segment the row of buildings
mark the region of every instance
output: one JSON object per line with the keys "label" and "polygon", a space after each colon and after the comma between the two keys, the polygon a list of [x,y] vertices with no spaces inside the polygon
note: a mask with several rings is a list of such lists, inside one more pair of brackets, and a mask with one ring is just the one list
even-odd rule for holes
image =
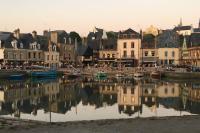
{"label": "row of buildings", "polygon": [[200,66],[200,21],[198,28],[195,28],[191,25],[187,26],[183,26],[181,21],[180,24],[173,29],[161,30],[153,26],[151,26],[144,31],[137,32],[130,28],[126,30],[117,32],[110,31],[110,32],[95,27],[92,32],[89,33],[87,37],[81,37],[77,34],[74,36],[70,36],[70,34],[63,30],[55,31],[44,31],[44,35],[37,35],[37,31],[33,31],[32,34],[28,33],[20,33],[19,28],[12,33],[10,32],[0,32],[0,62],[1,66],[8,65],[18,66],[23,65],[41,65],[54,68],[63,67],[70,64],[79,65],[83,64],[86,65],[93,65],[95,64],[112,66],[120,64],[124,66],[134,66],[143,65],[147,66],[162,65],[187,65]]}

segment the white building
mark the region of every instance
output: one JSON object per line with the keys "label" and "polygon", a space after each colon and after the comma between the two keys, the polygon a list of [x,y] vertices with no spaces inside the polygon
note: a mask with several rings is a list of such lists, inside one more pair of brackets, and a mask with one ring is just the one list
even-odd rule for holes
{"label": "white building", "polygon": [[128,29],[128,30],[120,32],[118,37],[117,44],[117,56],[118,60],[119,60],[125,64],[134,64],[132,65],[137,66],[139,63],[140,56],[141,42],[140,34],[131,29]]}

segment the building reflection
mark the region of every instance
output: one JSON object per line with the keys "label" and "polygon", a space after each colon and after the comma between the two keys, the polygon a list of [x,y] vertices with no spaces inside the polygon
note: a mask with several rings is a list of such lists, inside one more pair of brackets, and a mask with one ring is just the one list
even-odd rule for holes
{"label": "building reflection", "polygon": [[18,82],[10,81],[5,81],[0,84],[0,115],[12,115],[15,117],[20,117],[21,113],[33,115],[37,115],[38,110],[44,110],[45,113],[54,112],[54,113],[65,114],[73,108],[78,112],[77,106],[80,104],[84,106],[92,106],[96,109],[108,106],[118,105],[118,113],[128,114],[126,115],[130,116],[136,114],[142,114],[144,106],[148,107],[150,111],[156,113],[158,108],[162,106],[167,109],[171,108],[178,111],[184,111],[189,112],[195,114],[200,114],[200,83],[175,83],[171,82],[161,81],[156,82],[149,79],[142,80],[136,81],[132,79],[116,79],[96,80],[92,78],[85,78],[80,80],[71,82],[66,82],[65,80],[57,79],[43,80],[45,81],[35,80]]}

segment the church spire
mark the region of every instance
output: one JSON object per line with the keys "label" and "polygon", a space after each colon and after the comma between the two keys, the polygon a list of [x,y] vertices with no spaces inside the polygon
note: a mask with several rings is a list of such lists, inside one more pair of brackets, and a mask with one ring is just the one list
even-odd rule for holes
{"label": "church spire", "polygon": [[182,26],[182,18],[180,18],[180,22],[179,26]]}

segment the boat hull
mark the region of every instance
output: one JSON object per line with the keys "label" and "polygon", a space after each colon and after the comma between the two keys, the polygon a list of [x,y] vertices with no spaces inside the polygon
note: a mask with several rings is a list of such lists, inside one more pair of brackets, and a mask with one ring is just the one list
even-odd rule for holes
{"label": "boat hull", "polygon": [[43,72],[31,72],[31,77],[56,77],[57,75],[56,71],[47,71]]}

